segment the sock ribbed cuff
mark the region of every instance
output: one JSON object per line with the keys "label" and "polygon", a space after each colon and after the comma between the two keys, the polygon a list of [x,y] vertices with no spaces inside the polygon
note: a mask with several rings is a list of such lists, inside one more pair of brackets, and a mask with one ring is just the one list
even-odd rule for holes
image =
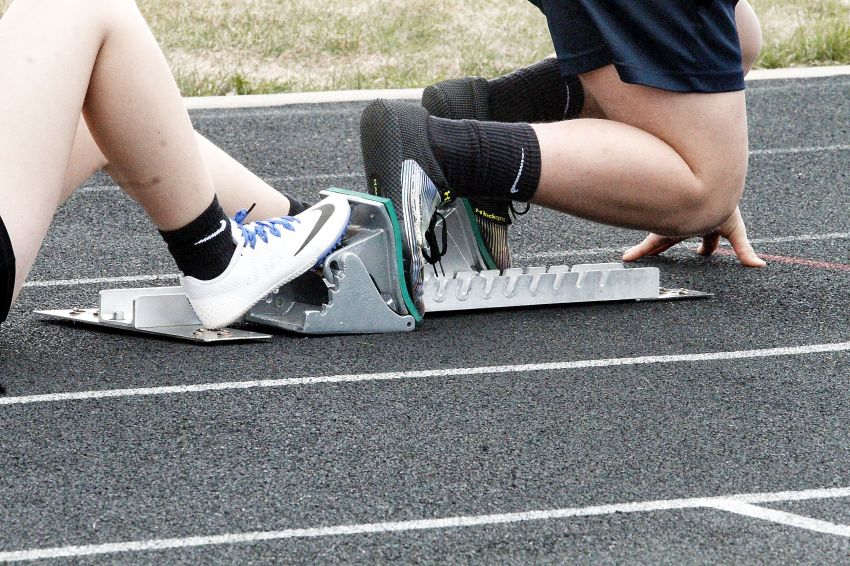
{"label": "sock ribbed cuff", "polygon": [[539,143],[536,134],[529,124],[521,123],[480,122],[469,120],[456,121],[432,117],[429,120],[429,142],[451,188],[458,196],[503,200],[530,200],[536,191],[540,176],[541,162]]}
{"label": "sock ribbed cuff", "polygon": [[218,200],[215,196],[209,207],[194,220],[185,226],[174,231],[160,231],[177,266],[184,275],[203,280],[213,279],[225,271],[231,260],[236,248],[230,229],[230,222],[220,205]]}
{"label": "sock ribbed cuff", "polygon": [[576,117],[581,112],[584,101],[583,87],[576,76],[562,77],[557,59],[548,58],[534,64],[488,81],[488,101],[491,119],[495,121],[537,123],[559,121]]}

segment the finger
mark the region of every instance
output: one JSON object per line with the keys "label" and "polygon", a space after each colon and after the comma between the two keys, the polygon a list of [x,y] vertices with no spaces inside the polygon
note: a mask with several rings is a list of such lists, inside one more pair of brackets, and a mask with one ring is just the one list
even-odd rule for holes
{"label": "finger", "polygon": [[697,250],[698,255],[707,256],[712,255],[719,245],[720,239],[720,234],[715,232],[704,236],[702,241]]}
{"label": "finger", "polygon": [[742,235],[738,233],[730,235],[729,240],[736,255],[742,265],[749,267],[764,267],[768,264],[756,254],[745,233]]}
{"label": "finger", "polygon": [[659,254],[680,242],[683,239],[668,238],[660,236],[651,233],[644,241],[623,253],[623,261],[634,261],[646,256],[654,256]]}
{"label": "finger", "polygon": [[745,224],[739,207],[737,206],[733,215],[734,223],[734,227],[728,234],[724,234],[730,243],[737,257],[742,264],[749,267],[764,267],[767,265],[755,252],[749,240]]}

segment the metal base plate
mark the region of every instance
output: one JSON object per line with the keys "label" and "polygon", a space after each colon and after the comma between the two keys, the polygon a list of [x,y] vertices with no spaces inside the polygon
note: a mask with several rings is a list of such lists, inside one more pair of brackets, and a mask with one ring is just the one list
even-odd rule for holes
{"label": "metal base plate", "polygon": [[72,309],[70,310],[37,310],[36,313],[57,320],[69,321],[99,327],[176,339],[198,343],[238,342],[268,340],[272,335],[238,329],[228,328],[220,330],[206,330],[196,324],[188,325],[139,327],[130,322],[100,320],[99,309]]}

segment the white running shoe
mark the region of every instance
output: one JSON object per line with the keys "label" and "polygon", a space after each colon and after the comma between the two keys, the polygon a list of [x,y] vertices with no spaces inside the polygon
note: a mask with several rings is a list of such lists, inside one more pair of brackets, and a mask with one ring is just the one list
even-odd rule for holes
{"label": "white running shoe", "polygon": [[190,277],[181,278],[182,287],[189,301],[205,328],[212,329],[222,328],[242,317],[248,310],[272,291],[299,276],[324,259],[342,239],[349,222],[350,206],[346,198],[340,195],[332,195],[294,217],[284,217],[242,224],[247,212],[240,211],[230,225],[237,248],[226,270],[215,279],[205,281]]}

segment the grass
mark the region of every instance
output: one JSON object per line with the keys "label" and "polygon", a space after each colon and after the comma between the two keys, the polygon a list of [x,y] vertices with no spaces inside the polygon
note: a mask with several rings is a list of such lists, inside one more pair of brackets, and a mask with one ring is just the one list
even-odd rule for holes
{"label": "grass", "polygon": [[[330,3],[313,0],[138,0],[139,7],[148,19],[171,64],[184,95],[208,95],[423,86],[445,78],[474,74],[486,76],[501,74],[545,56],[552,51],[544,16],[525,0],[338,0]],[[763,22],[765,45],[758,66],[763,68],[850,63],[850,0],[750,0]],[[0,0],[1,12],[10,0]]]}
{"label": "grass", "polygon": [[752,5],[761,18],[764,40],[764,46],[758,64],[762,68],[775,68],[804,65],[850,64],[850,0],[809,0],[803,1],[751,0]]}

